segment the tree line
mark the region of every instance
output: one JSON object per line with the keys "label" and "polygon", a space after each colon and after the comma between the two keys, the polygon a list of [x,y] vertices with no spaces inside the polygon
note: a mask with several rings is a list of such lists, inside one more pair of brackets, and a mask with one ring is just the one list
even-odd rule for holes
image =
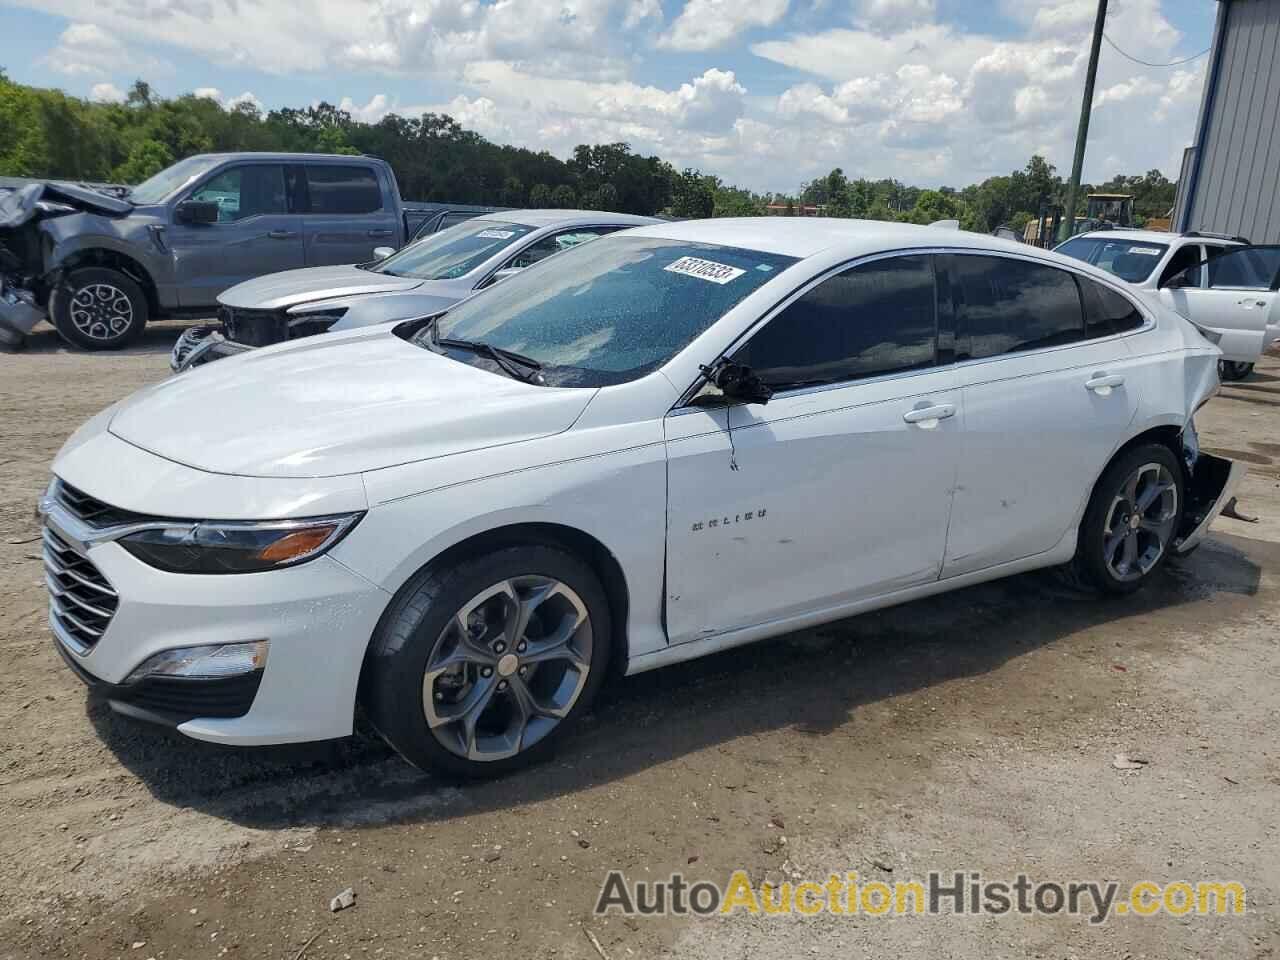
{"label": "tree line", "polygon": [[[370,124],[331,104],[261,111],[252,101],[227,108],[211,98],[191,95],[163,99],[142,79],[134,83],[121,103],[89,102],[58,91],[15,83],[0,70],[0,175],[136,183],[181,158],[202,152],[271,151],[373,154],[391,163],[406,199],[519,207],[582,208],[683,217],[739,216],[818,212],[831,216],[926,223],[941,219],[958,219],[965,228],[988,232],[1004,224],[1019,230],[1047,204],[1061,203],[1065,182],[1042,156],[1034,156],[1023,169],[962,188],[921,189],[890,179],[848,178],[840,167],[804,185],[796,195],[751,192],[692,169],[679,170],[657,156],[640,156],[625,143],[576,146],[568,160],[524,147],[494,144],[443,113],[408,117],[392,113]],[[1139,218],[1162,217],[1173,204],[1175,185],[1155,169],[1142,176],[1119,176],[1085,190],[1132,193]]]}

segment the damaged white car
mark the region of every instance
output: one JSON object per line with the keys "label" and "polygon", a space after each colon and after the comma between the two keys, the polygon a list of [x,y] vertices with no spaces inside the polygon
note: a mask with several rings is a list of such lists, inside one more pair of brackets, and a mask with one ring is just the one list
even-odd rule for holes
{"label": "damaged white car", "polygon": [[413,763],[471,776],[499,773],[543,755],[589,705],[610,666],[632,674],[841,617],[1037,568],[1060,565],[1103,592],[1128,593],[1199,542],[1240,479],[1236,464],[1199,452],[1191,416],[1216,391],[1219,350],[1178,314],[1140,299],[1110,275],[1068,258],[961,231],[848,221],[762,219],[664,223],[586,243],[439,316],[313,338],[252,351],[143,390],[85,424],[59,453],[42,507],[52,629],[66,662],[120,711],[172,725],[191,737],[228,744],[263,744],[347,736],[359,702],[385,738]]}

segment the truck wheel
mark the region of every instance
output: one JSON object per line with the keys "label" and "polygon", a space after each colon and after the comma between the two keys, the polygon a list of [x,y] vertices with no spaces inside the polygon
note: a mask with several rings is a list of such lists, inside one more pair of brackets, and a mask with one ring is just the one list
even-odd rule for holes
{"label": "truck wheel", "polygon": [[365,664],[361,699],[375,728],[408,761],[421,768],[468,778],[497,776],[540,759],[588,707],[605,676],[609,657],[610,611],[604,589],[590,567],[559,546],[529,545],[509,547],[438,567],[428,566],[400,589],[377,627]]}
{"label": "truck wheel", "polygon": [[1220,381],[1241,381],[1247,378],[1255,368],[1253,363],[1229,361],[1219,361],[1219,373]]}
{"label": "truck wheel", "polygon": [[130,343],[141,333],[149,318],[149,305],[143,289],[128,276],[114,269],[91,267],[74,270],[54,290],[50,299],[50,311],[52,322],[60,336],[71,344],[90,350],[118,349]]}

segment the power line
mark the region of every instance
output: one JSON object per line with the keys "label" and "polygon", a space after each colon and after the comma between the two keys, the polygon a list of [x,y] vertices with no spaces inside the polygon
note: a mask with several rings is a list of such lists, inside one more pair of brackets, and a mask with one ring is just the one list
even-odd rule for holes
{"label": "power line", "polygon": [[1182,59],[1166,63],[1158,63],[1146,61],[1135,57],[1127,53],[1118,46],[1104,32],[1103,36],[1107,43],[1118,53],[1127,59],[1144,66],[1161,68],[1176,66],[1188,63],[1201,57],[1210,52],[1211,48],[1207,48],[1192,56]]}

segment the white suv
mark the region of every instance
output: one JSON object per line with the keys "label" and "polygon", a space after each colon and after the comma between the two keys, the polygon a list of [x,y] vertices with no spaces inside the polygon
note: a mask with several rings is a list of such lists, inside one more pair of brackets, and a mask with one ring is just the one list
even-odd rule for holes
{"label": "white suv", "polygon": [[1251,246],[1246,238],[1197,233],[1176,234],[1143,230],[1096,231],[1076,236],[1055,248],[1056,252],[1090,263],[1145,291],[1208,332],[1224,351],[1219,373],[1224,381],[1247,378],[1261,352],[1280,337],[1280,308],[1275,302],[1277,255],[1272,248]]}

